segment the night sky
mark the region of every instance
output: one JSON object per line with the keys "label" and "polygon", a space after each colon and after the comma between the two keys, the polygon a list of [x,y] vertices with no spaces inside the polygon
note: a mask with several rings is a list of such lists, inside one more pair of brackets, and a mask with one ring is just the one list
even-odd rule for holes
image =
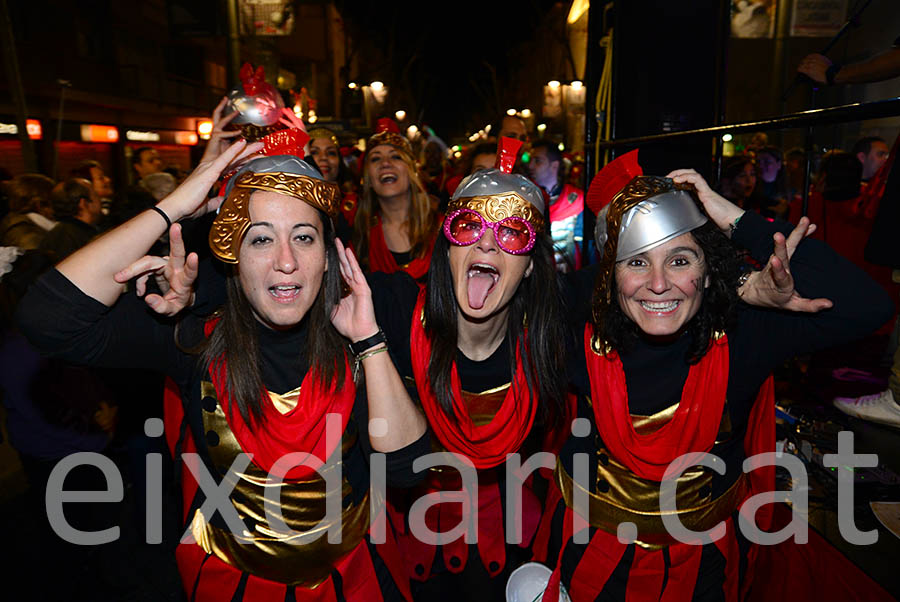
{"label": "night sky", "polygon": [[529,70],[529,63],[538,60],[535,40],[540,27],[546,26],[547,16],[555,6],[564,15],[568,4],[542,0],[530,0],[516,3],[472,2],[420,3],[403,7],[403,3],[337,2],[338,7],[353,38],[360,41],[361,48],[370,43],[387,55],[384,63],[372,66],[372,74],[360,73],[362,83],[380,78],[389,86],[395,102],[408,104],[410,118],[429,124],[441,136],[447,138],[481,127],[492,121],[498,112],[510,107],[534,106],[542,90],[537,80],[526,84],[520,74]]}

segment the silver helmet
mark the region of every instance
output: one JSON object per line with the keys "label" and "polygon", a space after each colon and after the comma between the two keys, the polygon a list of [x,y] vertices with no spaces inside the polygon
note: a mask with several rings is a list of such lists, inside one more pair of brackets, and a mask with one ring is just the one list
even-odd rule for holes
{"label": "silver helmet", "polygon": [[282,95],[270,84],[266,82],[262,66],[258,67],[255,72],[247,62],[242,68],[240,74],[241,82],[228,93],[228,102],[223,112],[224,117],[236,111],[238,115],[231,121],[235,125],[249,125],[261,127],[268,127],[277,124],[282,115],[282,111],[285,107]]}
{"label": "silver helmet", "polygon": [[467,177],[459,184],[452,197],[451,201],[468,198],[494,196],[509,194],[515,194],[527,201],[537,209],[541,215],[546,215],[546,209],[542,192],[532,181],[522,175],[505,173],[499,169],[493,168],[476,172]]}
{"label": "silver helmet", "polygon": [[706,223],[708,219],[699,209],[692,195],[686,190],[676,188],[671,179],[652,176],[637,176],[598,213],[594,233],[597,248],[602,258],[608,238],[608,216],[610,208],[619,203],[631,204],[621,215],[615,258],[616,262],[634,257],[698,227]]}

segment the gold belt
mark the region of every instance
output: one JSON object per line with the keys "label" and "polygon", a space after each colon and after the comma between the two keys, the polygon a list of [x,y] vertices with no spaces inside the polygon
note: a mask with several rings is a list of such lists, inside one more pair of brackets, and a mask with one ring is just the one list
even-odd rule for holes
{"label": "gold belt", "polygon": [[[329,523],[326,519],[326,481],[318,472],[303,480],[272,481],[265,471],[251,463],[238,477],[229,499],[246,527],[242,534],[214,526],[197,509],[191,524],[192,535],[204,551],[241,570],[262,578],[286,584],[316,587],[328,578],[337,562],[356,547],[369,529],[369,497],[368,490],[358,503],[346,504],[346,498],[353,492],[345,476],[341,479],[340,490],[327,493],[342,496],[341,514]],[[214,466],[228,467],[242,450],[229,426],[221,406],[217,403],[213,411],[202,410],[204,430],[216,433],[216,444],[207,447]],[[274,486],[280,487],[280,507],[282,520],[293,533],[275,531],[265,515],[265,491]],[[341,444],[333,453],[335,458],[321,469],[326,473],[336,470],[343,456],[356,442],[359,434],[351,421],[342,437]],[[328,543],[327,531],[340,519],[341,543]],[[204,397],[217,397],[211,383],[202,382],[201,392]]]}
{"label": "gold belt", "polygon": [[[575,490],[588,497],[588,523],[611,534],[616,535],[619,523],[630,522],[637,526],[639,539],[635,543],[646,549],[659,549],[679,542],[670,535],[664,525],[659,500],[660,482],[640,478],[608,456],[608,452],[601,449],[598,453],[597,481],[602,493],[592,493],[573,480],[558,459],[555,477],[566,505],[572,509]],[[689,469],[679,478],[676,493],[676,515],[684,527],[693,531],[707,531],[729,517],[749,493],[749,485],[745,473],[741,475],[729,489],[716,499],[710,499],[711,475],[700,469]]]}

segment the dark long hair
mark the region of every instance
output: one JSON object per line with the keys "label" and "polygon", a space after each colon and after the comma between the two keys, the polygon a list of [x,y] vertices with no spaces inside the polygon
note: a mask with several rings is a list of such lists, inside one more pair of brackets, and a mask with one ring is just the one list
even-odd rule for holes
{"label": "dark long hair", "polygon": [[[537,394],[540,420],[547,426],[554,426],[563,419],[566,382],[564,341],[565,331],[559,281],[554,265],[552,247],[549,236],[541,234],[532,250],[533,268],[531,275],[523,279],[509,303],[507,330],[510,362],[510,379],[515,387],[516,345],[528,351],[522,355],[523,368],[530,395]],[[450,244],[444,235],[438,235],[435,244],[426,287],[425,328],[432,342],[432,347],[428,373],[430,384],[444,412],[452,418],[451,369],[457,355],[457,335],[458,303],[448,257]],[[528,330],[526,347],[525,326]]]}
{"label": "dark long hair", "polygon": [[[227,300],[221,311],[221,320],[201,348],[201,361],[207,369],[214,369],[223,356],[227,363],[226,389],[230,398],[236,403],[245,422],[252,426],[261,426],[264,420],[261,403],[264,390],[259,364],[261,358],[257,333],[257,324],[251,304],[242,290],[236,270],[230,268],[226,280]],[[345,367],[345,341],[330,322],[330,311],[341,298],[341,281],[333,222],[324,212],[318,211],[323,227],[323,241],[325,245],[327,266],[318,295],[304,319],[309,321],[305,353],[309,367],[324,387],[334,381],[341,382],[347,377]]]}
{"label": "dark long hair", "polygon": [[[737,290],[741,261],[734,244],[709,220],[707,223],[693,230],[691,234],[704,254],[705,274],[709,279],[709,287],[704,291],[701,305],[697,313],[686,325],[692,339],[686,358],[689,363],[697,363],[708,350],[714,332],[725,332],[734,324],[738,302]],[[626,352],[631,349],[641,336],[640,328],[622,311],[617,300],[618,290],[614,272],[609,282],[611,303],[601,322],[594,321],[595,333],[614,349]],[[594,296],[604,294],[605,283],[598,281],[594,290]]]}

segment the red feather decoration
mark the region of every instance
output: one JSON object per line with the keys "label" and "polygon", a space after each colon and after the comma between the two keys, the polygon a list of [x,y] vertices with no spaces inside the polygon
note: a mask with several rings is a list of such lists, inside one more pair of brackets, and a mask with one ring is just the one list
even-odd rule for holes
{"label": "red feather decoration", "polygon": [[381,133],[386,131],[394,133],[399,134],[401,133],[399,127],[395,121],[389,118],[378,118],[375,132],[376,134]]}
{"label": "red feather decoration", "polygon": [[586,204],[596,216],[612,199],[622,189],[636,176],[643,175],[643,171],[638,162],[638,150],[636,149],[621,156],[606,165],[596,174],[591,183],[586,198]]}
{"label": "red feather decoration", "polygon": [[265,82],[264,67],[260,66],[254,71],[251,64],[247,61],[242,67],[239,74],[245,93],[249,95],[254,95],[258,93]]}
{"label": "red feather decoration", "polygon": [[498,148],[495,167],[504,173],[511,174],[519,152],[522,146],[521,140],[503,136],[498,140]]}

